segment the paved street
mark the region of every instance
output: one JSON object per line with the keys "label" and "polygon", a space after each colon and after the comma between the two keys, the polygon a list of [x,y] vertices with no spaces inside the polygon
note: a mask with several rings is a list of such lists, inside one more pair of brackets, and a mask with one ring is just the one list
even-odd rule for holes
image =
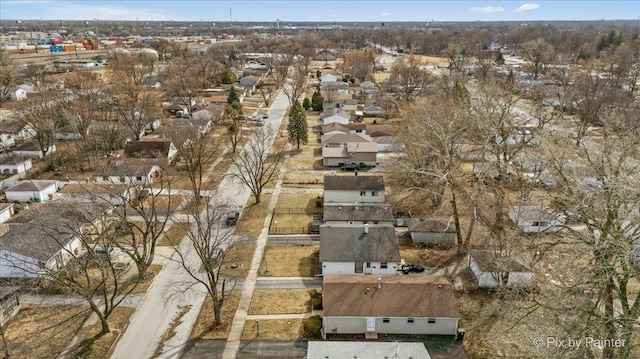
{"label": "paved street", "polygon": [[[196,320],[206,296],[205,289],[198,285],[183,289],[194,282],[177,261],[169,261],[157,277],[144,299],[132,317],[129,326],[115,348],[112,358],[175,358],[179,356],[185,345],[192,327]],[[243,207],[250,196],[250,191],[237,180],[231,176],[225,176],[214,196],[214,203],[223,203],[227,206],[234,206]],[[281,91],[274,101],[269,111],[270,115],[265,127],[279,128],[288,106],[288,99]],[[193,267],[199,260],[190,248],[191,244],[189,240],[182,240],[180,247],[187,255],[186,259]],[[159,355],[155,355],[163,337],[174,321],[181,323],[174,328],[176,334],[166,341]]]}

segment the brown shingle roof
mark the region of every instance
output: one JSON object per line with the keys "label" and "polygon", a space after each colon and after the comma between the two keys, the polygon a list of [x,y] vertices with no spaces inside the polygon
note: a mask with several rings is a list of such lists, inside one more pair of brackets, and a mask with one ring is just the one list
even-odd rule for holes
{"label": "brown shingle roof", "polygon": [[368,225],[368,233],[365,233],[365,229],[364,225],[342,225],[338,226],[322,225],[320,228],[320,261],[327,261],[350,262],[354,261],[373,262],[397,262],[401,260],[398,248],[398,242],[395,233],[395,228],[390,225]]}
{"label": "brown shingle roof", "polygon": [[393,211],[391,206],[387,204],[359,204],[357,207],[353,205],[333,205],[328,203],[324,205],[324,209],[323,220],[356,221],[389,221],[393,220]]}
{"label": "brown shingle roof", "polygon": [[13,186],[6,189],[5,191],[12,192],[29,192],[42,191],[46,189],[51,186],[55,186],[58,181],[36,180],[24,180]]}
{"label": "brown shingle roof", "polygon": [[124,151],[126,157],[133,158],[152,158],[167,157],[172,143],[171,139],[165,138],[161,138],[159,139],[130,142],[126,143]]}
{"label": "brown shingle roof", "polygon": [[35,141],[29,141],[17,146],[12,149],[12,151],[41,151],[41,149],[39,143]]}
{"label": "brown shingle roof", "polygon": [[335,122],[329,124],[322,127],[322,134],[336,130],[341,131],[345,133],[349,133],[349,128],[346,126]]}
{"label": "brown shingle roof", "polygon": [[513,258],[499,256],[490,251],[471,251],[469,255],[473,257],[479,268],[483,272],[495,272],[499,271],[518,272],[530,272],[530,270]]}
{"label": "brown shingle roof", "polygon": [[382,176],[347,176],[325,175],[324,178],[324,190],[349,190],[347,191],[356,190],[383,191],[385,190],[384,181]]}
{"label": "brown shingle roof", "polygon": [[25,122],[17,120],[13,121],[4,121],[0,122],[0,133],[12,133],[10,134],[16,133],[20,131],[24,128],[25,128],[26,124]]}
{"label": "brown shingle roof", "polygon": [[447,280],[439,276],[425,275],[386,276],[380,277],[380,286],[378,290],[378,280],[375,276],[357,275],[328,275],[323,277],[323,308],[325,317],[347,316],[368,317],[435,317],[456,318],[460,317],[453,287]]}

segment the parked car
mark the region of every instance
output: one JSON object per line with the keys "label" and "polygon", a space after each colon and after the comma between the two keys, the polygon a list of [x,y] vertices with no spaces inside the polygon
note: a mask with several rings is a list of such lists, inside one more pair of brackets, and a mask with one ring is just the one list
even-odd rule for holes
{"label": "parked car", "polygon": [[261,119],[256,122],[257,126],[264,126],[264,122],[265,124],[264,120]]}
{"label": "parked car", "polygon": [[226,225],[230,225],[229,226],[237,224],[237,222],[239,218],[239,212],[235,211],[234,212],[228,213],[226,220]]}
{"label": "parked car", "polygon": [[224,252],[224,250],[223,249],[219,247],[214,247],[216,248],[213,248],[211,255],[212,260],[215,261],[219,260],[223,254]]}
{"label": "parked car", "polygon": [[402,272],[405,274],[407,274],[411,272],[420,273],[425,271],[425,269],[423,266],[412,264],[405,264],[407,265],[402,265]]}
{"label": "parked car", "polygon": [[258,121],[264,118],[259,114],[255,114],[251,116],[250,115],[250,120],[254,121]]}
{"label": "parked car", "polygon": [[266,113],[262,115],[262,119],[268,119],[269,118],[269,114],[267,113]]}

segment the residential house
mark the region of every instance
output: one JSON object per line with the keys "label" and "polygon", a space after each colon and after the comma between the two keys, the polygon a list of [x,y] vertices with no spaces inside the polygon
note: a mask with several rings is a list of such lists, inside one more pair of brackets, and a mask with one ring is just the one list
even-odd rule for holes
{"label": "residential house", "polygon": [[490,251],[471,251],[468,255],[468,263],[469,267],[478,281],[479,288],[514,287],[525,287],[529,285],[533,277],[532,271],[517,260],[511,257],[506,256],[502,256]]}
{"label": "residential house", "polygon": [[346,341],[309,341],[308,343],[306,359],[323,359],[330,358],[335,359],[342,358],[346,359],[357,358],[395,358],[432,359],[424,344],[419,342],[404,342]]}
{"label": "residential house", "polygon": [[343,134],[339,133],[334,135],[325,135],[321,136],[323,164],[325,166],[338,166],[346,162],[353,162],[358,164],[363,163],[369,166],[373,166],[377,165],[377,156],[378,148],[377,143],[374,142],[370,136],[363,134]]}
{"label": "residential house", "polygon": [[350,120],[350,116],[346,113],[342,112],[337,112],[336,114],[325,117],[322,118],[323,125],[327,125],[332,123],[336,123],[344,125],[348,125]]}
{"label": "residential house", "polygon": [[56,128],[55,135],[56,140],[77,140],[85,136],[89,135],[89,129],[88,126],[82,135],[82,131],[77,131],[79,130],[70,126],[66,126],[64,127]]}
{"label": "residential house", "polygon": [[32,162],[31,158],[25,158],[14,156],[8,157],[0,157],[0,173],[4,175],[13,174],[17,174],[24,173],[32,167]]}
{"label": "residential house", "polygon": [[174,159],[177,153],[177,149],[170,138],[150,138],[133,142],[129,142],[125,144],[124,153],[126,158],[150,159],[154,159],[154,158],[166,160],[170,162]]}
{"label": "residential house", "polygon": [[58,181],[40,180],[23,180],[5,190],[6,199],[9,201],[22,202],[44,202],[50,200],[59,189],[59,185]]}
{"label": "residential house", "polygon": [[4,223],[10,219],[14,214],[14,203],[0,203],[0,223]]}
{"label": "residential house", "polygon": [[360,84],[360,90],[362,94],[369,95],[374,95],[378,92],[378,88],[377,87],[373,82],[365,81],[361,83]]}
{"label": "residential house", "polygon": [[42,151],[39,143],[35,141],[31,141],[23,143],[17,146],[12,149],[12,153],[14,157],[40,158],[42,158],[55,152],[56,152],[56,148],[55,144],[49,145],[46,154]]}
{"label": "residential house", "polygon": [[321,76],[320,75],[320,80],[321,84],[334,83],[341,81],[341,76],[330,74],[325,74]]}
{"label": "residential house", "polygon": [[515,127],[510,134],[504,137],[499,134],[495,134],[495,140],[497,144],[501,144],[504,140],[508,145],[524,144],[529,145],[540,145],[540,140],[535,134],[535,127],[530,127],[524,126],[522,127]]}
{"label": "residential house", "polygon": [[121,205],[128,201],[130,196],[130,187],[123,183],[97,182],[86,182],[84,183],[71,183],[64,185],[54,197],[55,199],[64,201],[106,203],[109,203],[116,206]]}
{"label": "residential house", "polygon": [[389,224],[372,225],[368,224],[347,225],[349,224],[331,225],[320,225],[320,245],[319,258],[322,265],[322,275],[341,274],[363,274],[386,275],[396,275],[400,265],[400,256],[394,227]]}
{"label": "residential house", "polygon": [[0,287],[0,326],[4,325],[10,318],[18,312],[20,307],[20,303],[18,297],[18,292],[19,288],[15,287]]}
{"label": "residential house", "polygon": [[378,106],[374,105],[365,105],[362,111],[363,115],[363,116],[370,117],[380,117],[384,115],[384,112],[382,108]]}
{"label": "residential house", "polygon": [[383,176],[348,176],[324,175],[324,203],[345,203],[343,204],[381,203],[385,203],[384,194],[385,189]]}
{"label": "residential house", "polygon": [[[343,102],[341,101],[324,101],[322,107],[323,111],[321,115],[321,118],[328,117],[333,115],[339,112],[341,112]],[[343,113],[346,117],[349,113]]]}
{"label": "residential house", "polygon": [[343,125],[334,121],[333,123],[329,124],[323,126],[321,130],[321,135],[347,134],[351,134],[366,135],[366,124],[353,124]]}
{"label": "residential house", "polygon": [[[202,120],[219,121],[223,118],[224,112],[224,105],[216,104],[212,103],[200,109],[193,111],[191,119],[194,120]],[[226,104],[226,98],[224,102]]]}
{"label": "residential house", "polygon": [[564,225],[566,222],[566,217],[550,208],[542,206],[526,205],[524,206],[510,206],[508,214],[510,219],[515,224],[525,233],[556,233],[563,229]]}
{"label": "residential house", "polygon": [[351,224],[363,224],[367,223],[374,224],[393,224],[393,209],[389,204],[379,203],[343,204],[326,203],[323,207],[323,222],[328,225]]}
{"label": "residential house", "polygon": [[0,124],[0,138],[2,141],[2,146],[5,148],[10,148],[14,146],[17,141],[23,141],[34,137],[35,132],[32,126],[22,121],[17,120],[1,121]]}
{"label": "residential house", "polygon": [[413,243],[425,245],[450,246],[454,245],[456,237],[456,228],[454,223],[449,219],[428,219],[424,220],[416,219],[411,219],[407,226],[409,232]]}
{"label": "residential house", "polygon": [[313,58],[314,60],[319,61],[335,61],[339,55],[339,51],[338,50],[326,49],[322,49],[318,51],[317,51]]}
{"label": "residential house", "polygon": [[345,112],[346,111],[353,113],[358,110],[358,100],[356,99],[348,99],[343,102],[342,108]]}
{"label": "residential house", "polygon": [[180,117],[180,115],[185,114],[189,114],[189,112],[187,106],[181,103],[170,103],[166,102],[168,103],[163,103],[162,109],[165,114],[167,115]]}
{"label": "residential house", "polygon": [[36,204],[14,216],[6,223],[0,225],[0,259],[0,278],[37,278],[45,271],[54,271],[61,268],[82,251],[82,243],[79,237],[80,233],[108,216],[107,211],[108,206],[91,203],[68,203],[52,201],[46,204]]}
{"label": "residential house", "polygon": [[96,169],[94,179],[97,182],[101,182],[105,181],[113,183],[131,183],[148,185],[159,180],[161,170],[158,165],[148,164],[119,164],[117,165],[112,165],[102,166]]}
{"label": "residential house", "polygon": [[255,93],[258,83],[259,85],[260,78],[255,76],[244,76],[238,80],[239,85],[242,87],[251,94]]}
{"label": "residential house", "polygon": [[334,99],[338,96],[344,96],[349,94],[349,85],[345,82],[329,82],[325,83],[323,82],[320,87],[320,92],[323,98],[330,99]]}
{"label": "residential house", "polygon": [[332,335],[353,334],[365,334],[365,338],[377,338],[377,334],[430,335],[447,335],[452,336],[457,334],[460,316],[453,286],[444,277],[429,275],[367,276],[342,275],[329,275],[323,277],[323,319],[322,332],[324,340]]}

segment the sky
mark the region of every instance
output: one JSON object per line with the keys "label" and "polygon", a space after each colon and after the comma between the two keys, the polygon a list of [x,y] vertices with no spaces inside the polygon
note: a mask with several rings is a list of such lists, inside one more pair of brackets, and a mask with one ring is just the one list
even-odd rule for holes
{"label": "sky", "polygon": [[267,21],[274,22],[278,19],[286,24],[287,21],[335,22],[364,21],[380,22],[407,21],[522,21],[547,20],[640,20],[640,0],[604,0],[598,1],[572,0],[568,1],[536,0],[515,1],[511,0],[479,1],[381,0],[377,1],[361,0],[283,0],[279,1],[265,0],[236,0],[232,1],[212,0],[173,0],[155,0],[137,1],[115,0],[107,1],[93,0],[75,1],[53,0],[0,0],[0,20],[95,20],[188,21],[226,22],[233,21]]}

